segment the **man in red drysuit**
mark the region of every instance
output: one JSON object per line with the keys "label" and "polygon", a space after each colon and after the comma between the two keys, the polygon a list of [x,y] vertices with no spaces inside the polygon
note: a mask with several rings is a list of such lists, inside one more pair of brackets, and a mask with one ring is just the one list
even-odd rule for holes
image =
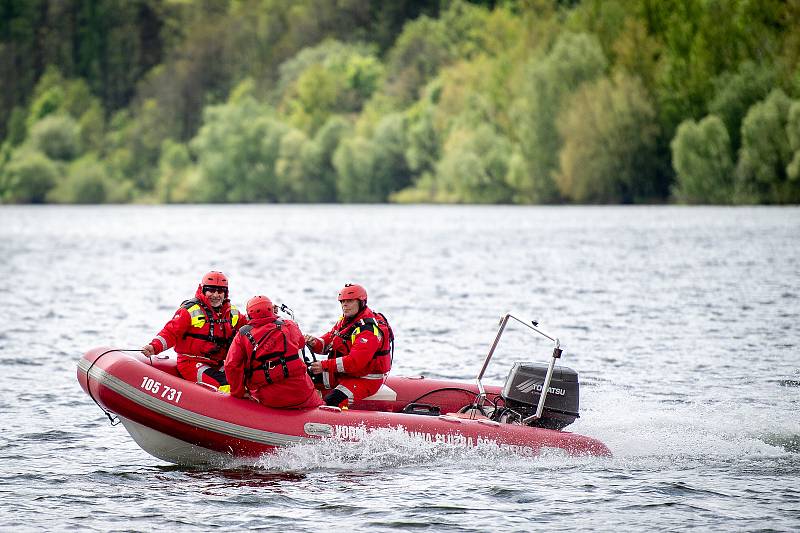
{"label": "man in red drysuit", "polygon": [[268,407],[301,409],[322,406],[322,400],[307,372],[307,368],[301,352],[304,344],[304,338],[299,328],[293,321],[280,318],[275,313],[275,307],[267,296],[257,296],[249,300],[246,307],[249,323],[240,329],[229,349],[224,366],[232,397],[243,398],[246,392],[260,403]]}
{"label": "man in red drysuit", "polygon": [[325,404],[336,406],[362,399],[376,393],[385,380],[391,368],[394,335],[385,316],[370,309],[367,305],[367,293],[363,286],[347,283],[338,296],[343,315],[330,331],[318,338],[305,334],[306,343],[314,353],[328,354],[328,359],[312,363],[309,370],[315,374],[321,374],[324,387],[332,390],[325,397]]}
{"label": "man in red drysuit", "polygon": [[236,332],[248,322],[231,303],[228,297],[228,279],[222,272],[212,271],[204,275],[198,287],[194,298],[184,301],[173,317],[155,337],[141,350],[144,355],[151,356],[173,347],[177,355],[177,370],[183,378],[192,381],[205,383],[225,391],[228,383],[223,368],[224,360],[231,342]]}

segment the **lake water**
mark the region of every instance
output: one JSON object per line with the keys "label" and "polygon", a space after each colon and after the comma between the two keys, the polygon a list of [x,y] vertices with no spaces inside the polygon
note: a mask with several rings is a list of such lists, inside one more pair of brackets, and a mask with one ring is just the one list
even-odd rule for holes
{"label": "lake water", "polygon": [[[797,531],[800,524],[800,208],[331,206],[5,207],[0,207],[0,283],[6,326],[0,333],[0,529],[7,531],[204,531],[224,529],[383,531],[682,530]],[[387,314],[397,335],[394,374],[473,380],[494,337],[499,317],[509,311],[524,319],[534,319],[565,346],[562,363],[580,372],[582,417],[567,430],[599,438],[611,448],[614,458],[519,457],[507,452],[454,448],[386,431],[359,443],[323,442],[286,449],[251,466],[214,469],[176,467],[153,458],[139,448],[120,425],[113,427],[76,382],[76,363],[83,352],[97,345],[139,348],[162,327],[182,300],[192,296],[202,273],[214,268],[230,277],[232,300],[241,306],[252,295],[264,294],[291,307],[303,331],[321,334],[338,318],[337,291],[347,281],[366,285],[372,307]],[[520,328],[510,330],[488,370],[487,383],[502,383],[513,360],[544,360],[548,351]]]}

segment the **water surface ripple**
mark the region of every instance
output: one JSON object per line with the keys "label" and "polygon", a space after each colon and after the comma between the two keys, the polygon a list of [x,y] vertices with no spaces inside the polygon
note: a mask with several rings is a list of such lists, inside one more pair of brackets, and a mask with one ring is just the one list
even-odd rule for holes
{"label": "water surface ripple", "polygon": [[[4,424],[0,439],[0,529],[7,531],[204,531],[220,529],[398,531],[664,530],[797,531],[800,523],[800,208],[329,206],[198,206],[20,207],[0,207],[0,291],[8,318],[0,337],[0,407]],[[582,417],[568,429],[602,439],[613,451],[614,458],[521,457],[489,448],[465,449],[413,440],[398,432],[382,431],[359,443],[324,442],[290,448],[250,465],[229,464],[224,468],[181,468],[161,462],[139,449],[121,426],[113,427],[75,382],[76,361],[85,350],[98,345],[137,348],[152,337],[209,268],[227,272],[235,304],[261,292],[292,307],[304,332],[322,333],[337,316],[336,291],[346,282],[362,282],[370,292],[370,304],[390,317],[398,339],[393,373],[472,380],[493,338],[499,317],[507,311],[538,321],[565,344],[564,364],[580,372]],[[512,327],[487,375],[490,382],[502,383],[512,361],[542,358],[547,349]]]}

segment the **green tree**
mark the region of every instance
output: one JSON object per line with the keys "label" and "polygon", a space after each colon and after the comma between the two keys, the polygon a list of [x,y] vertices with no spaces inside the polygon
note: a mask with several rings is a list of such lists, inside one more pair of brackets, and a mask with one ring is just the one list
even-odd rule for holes
{"label": "green tree", "polygon": [[320,129],[312,141],[304,145],[301,157],[304,170],[304,182],[302,200],[310,202],[332,202],[336,200],[336,193],[337,173],[333,163],[333,157],[342,140],[352,135],[352,124],[341,116],[332,116]]}
{"label": "green tree", "polygon": [[790,106],[787,125],[787,133],[789,142],[790,152],[793,154],[790,162],[786,170],[789,181],[794,184],[794,187],[800,187],[800,101],[794,100]]}
{"label": "green tree", "polygon": [[401,114],[387,115],[378,125],[372,140],[358,136],[343,140],[334,154],[333,162],[337,172],[337,197],[339,201],[351,203],[366,203],[385,202],[390,194],[409,185],[410,181],[408,170],[404,160],[405,144],[405,123]]}
{"label": "green tree", "polygon": [[384,116],[375,129],[374,138],[381,161],[382,179],[385,184],[383,198],[384,202],[390,193],[402,189],[410,184],[410,172],[405,159],[407,132],[407,126],[404,115],[400,113],[393,113]]}
{"label": "green tree", "polygon": [[583,0],[567,13],[566,29],[575,33],[584,33],[596,35],[605,55],[614,63],[616,59],[614,44],[625,31],[631,29],[626,26],[626,20],[631,20],[631,10],[628,2],[617,0]]}
{"label": "green tree", "polygon": [[476,128],[454,129],[443,146],[443,155],[436,168],[436,177],[437,189],[433,200],[439,202],[474,203],[502,203],[510,201],[512,192],[506,181],[511,153],[511,146],[508,140],[495,132],[491,126],[485,124]]}
{"label": "green tree", "polygon": [[333,161],[337,174],[337,197],[341,203],[369,203],[381,202],[385,200],[385,191],[381,184],[376,184],[375,179],[380,171],[378,167],[379,161],[375,154],[375,144],[370,140],[358,136],[343,140],[334,154]]}
{"label": "green tree", "polygon": [[491,18],[487,9],[458,0],[454,0],[438,19],[422,16],[406,24],[387,56],[386,92],[402,104],[409,104],[420,97],[426,84],[434,78],[441,68],[460,59],[467,60],[486,53],[494,53],[503,48],[505,42],[486,30],[487,26],[505,28],[500,21]]}
{"label": "green tree", "polygon": [[335,75],[320,65],[314,65],[304,72],[297,81],[294,92],[283,105],[285,114],[289,123],[295,127],[312,134],[320,127],[335,110],[341,90],[339,82]]}
{"label": "green tree", "polygon": [[327,39],[317,45],[305,48],[279,66],[280,77],[275,89],[277,103],[284,99],[304,73],[313,67],[322,67],[339,79],[343,90],[350,90],[353,94],[345,94],[346,102],[341,103],[342,109],[350,111],[358,110],[362,104],[377,88],[384,69],[378,60],[374,46],[364,43],[345,43],[335,40]]}
{"label": "green tree", "polygon": [[151,195],[155,187],[162,144],[167,139],[171,138],[168,121],[163,120],[158,102],[149,98],[128,110],[117,113],[110,122],[102,150],[113,173],[131,184],[134,196]]}
{"label": "green tree", "polygon": [[436,20],[423,16],[416,20],[408,23],[388,54],[387,63],[386,92],[404,104],[412,102],[419,97],[421,91],[428,81],[434,78],[440,67],[451,61],[451,52]]}
{"label": "green tree", "polygon": [[197,184],[192,178],[196,173],[193,166],[188,146],[182,143],[167,139],[160,150],[159,171],[154,193],[156,201],[167,203],[184,203],[195,200],[196,188]]}
{"label": "green tree", "polygon": [[[148,71],[139,82],[135,102],[153,102],[161,122],[160,128],[167,132],[155,143],[158,147],[167,137],[184,143],[195,135],[203,121],[204,107],[224,102],[236,81],[232,72],[238,56],[242,51],[236,48],[234,34],[237,30],[232,19],[226,16],[227,2],[202,2],[186,4],[186,9],[193,12],[183,15],[175,24],[180,39],[172,49],[168,50],[160,64]],[[133,115],[137,115],[145,110],[134,110]],[[150,164],[155,165],[157,158]]]}
{"label": "green tree", "polygon": [[678,124],[685,118],[699,119],[706,114],[706,103],[711,99],[713,92],[713,81],[716,75],[734,67],[742,56],[742,30],[734,2],[726,0],[708,2],[704,0],[668,0],[647,6],[652,18],[658,17],[658,22],[650,27],[664,44],[655,90],[658,100],[662,126],[667,136],[671,137]]}
{"label": "green tree", "polygon": [[64,85],[65,81],[60,72],[57,68],[51,66],[45,72],[39,80],[35,88],[26,121],[26,125],[29,129],[36,123],[47,116],[63,110],[65,95]]}
{"label": "green tree", "polygon": [[230,103],[206,108],[204,124],[189,146],[196,155],[200,177],[198,200],[206,202],[237,202],[246,203],[262,201],[273,202],[279,200],[279,195],[275,164],[279,156],[281,140],[289,129],[287,125],[275,119],[273,111],[250,98],[246,97],[236,103]]}
{"label": "green tree", "polygon": [[88,156],[77,160],[70,164],[66,175],[47,195],[47,201],[57,203],[86,204],[103,204],[107,199],[109,191],[113,187],[107,175],[105,167],[93,156]]}
{"label": "green tree", "polygon": [[109,121],[108,131],[104,139],[105,143],[102,153],[103,161],[107,168],[108,172],[119,185],[119,195],[115,197],[116,201],[121,202],[132,200],[135,196],[133,176],[138,165],[142,164],[134,155],[134,150],[129,141],[131,129],[131,119],[127,110],[123,110],[114,114]]}
{"label": "green tree", "polygon": [[295,202],[304,200],[306,192],[305,188],[307,173],[306,163],[304,156],[310,141],[304,133],[295,129],[286,132],[280,142],[278,157],[275,163],[276,189],[276,200],[280,202]]}
{"label": "green tree", "polygon": [[792,102],[781,89],[776,89],[764,100],[752,106],[742,122],[742,142],[737,169],[737,194],[740,201],[749,202],[783,203],[800,201],[800,189],[796,181],[788,179],[786,170],[793,158],[787,127],[789,119],[789,110]]}
{"label": "green tree", "polygon": [[17,114],[14,124],[9,123],[9,132],[13,132],[14,138],[13,142],[17,144],[21,143],[28,130],[32,130],[34,125],[53,115],[58,115],[70,117],[79,123],[81,135],[81,142],[83,146],[98,149],[102,146],[102,139],[105,127],[104,112],[99,99],[92,95],[86,82],[81,79],[65,79],[55,67],[50,67],[40,79],[35,89],[30,107],[24,124],[19,123],[20,118]]}
{"label": "green tree", "polygon": [[78,78],[77,79],[65,80],[62,85],[64,90],[63,95],[63,99],[59,110],[65,112],[77,120],[93,107],[100,104],[99,100],[92,94],[85,80]]}
{"label": "green tree", "polygon": [[654,109],[640,81],[619,72],[613,79],[603,78],[583,85],[566,103],[557,122],[563,145],[560,155],[560,170],[555,180],[563,197],[582,203],[629,203],[661,196],[663,192],[658,190],[657,171],[654,165],[658,128]]}
{"label": "green tree", "polygon": [[[736,72],[740,63],[749,60],[764,66],[775,63],[781,51],[782,36],[789,28],[796,27],[797,8],[790,5],[794,3],[775,0],[738,1],[734,0],[666,0],[659,2],[638,0],[635,10],[644,14],[652,34],[664,44],[656,91],[663,129],[670,137],[679,123],[685,119],[699,119],[709,112],[707,105],[719,88],[715,82],[721,73]],[[726,116],[721,116],[731,132],[735,147],[735,130],[731,130]]]}
{"label": "green tree", "polygon": [[497,42],[486,29],[490,18],[490,12],[485,8],[463,0],[452,0],[445,11],[441,12],[438,20],[439,30],[444,36],[452,57],[456,59],[463,59],[468,60],[493,49],[488,44]]}
{"label": "green tree", "polygon": [[40,50],[41,34],[41,19],[45,6],[46,0],[4,0],[0,5],[0,140],[8,135],[6,128],[8,118],[13,109],[19,107],[26,107],[37,79],[41,74],[42,63]]}
{"label": "green tree", "polygon": [[279,110],[286,116],[289,123],[310,135],[314,135],[332,114],[359,112],[364,104],[378,88],[383,76],[383,67],[368,45],[348,45],[335,41],[326,41],[316,46],[303,50],[281,66],[281,76],[278,87],[280,99]]}
{"label": "green tree", "polygon": [[758,64],[752,61],[746,61],[738,65],[736,72],[724,72],[714,81],[715,93],[713,98],[708,105],[709,113],[716,115],[722,119],[730,136],[731,149],[735,153],[740,147],[740,135],[741,123],[746,113],[752,105],[764,99],[775,86],[777,80],[774,65],[768,63],[764,64]]}
{"label": "green tree", "polygon": [[48,115],[33,125],[30,134],[30,141],[34,149],[41,152],[51,159],[65,161],[73,160],[82,152],[80,128],[75,120],[67,115]]}
{"label": "green tree", "polygon": [[[10,110],[18,106],[26,106],[40,95],[33,90],[52,68],[56,68],[68,79],[82,79],[94,96],[100,98],[104,109],[110,113],[127,105],[134,95],[136,86],[143,74],[161,61],[162,53],[161,29],[164,17],[169,17],[176,3],[153,0],[141,0],[134,2],[122,2],[118,0],[5,0],[0,6],[0,139],[4,134],[3,128]],[[42,109],[35,105],[31,124],[45,116],[36,113]]]}
{"label": "green tree", "polygon": [[15,152],[8,164],[4,167],[0,189],[3,195],[3,201],[13,203],[44,203],[47,194],[55,185],[61,174],[57,164],[38,151],[21,149]]}
{"label": "green tree", "polygon": [[566,98],[585,82],[594,80],[606,70],[607,62],[595,37],[583,34],[563,33],[558,39],[549,53],[544,58],[531,60],[525,82],[520,94],[520,99],[514,112],[516,135],[526,167],[525,172],[516,171],[512,175],[512,182],[517,200],[523,203],[555,202],[560,198],[553,178],[558,169],[558,156],[562,142],[556,124],[556,119]]}
{"label": "green tree", "polygon": [[95,100],[83,114],[78,117],[78,124],[80,129],[82,146],[88,151],[90,150],[99,153],[103,153],[106,130],[106,126],[104,112],[100,103]]}
{"label": "green tree", "polygon": [[26,123],[26,115],[25,110],[21,107],[14,107],[9,118],[6,130],[8,133],[6,140],[13,148],[23,143],[28,133]]}
{"label": "green tree", "polygon": [[677,181],[674,192],[675,197],[684,202],[700,204],[726,204],[732,202],[734,189],[734,167],[730,140],[727,129],[722,119],[715,115],[709,115],[698,123],[692,120],[688,120],[681,123],[671,144],[673,165],[677,176]]}
{"label": "green tree", "polygon": [[648,32],[645,20],[635,16],[628,16],[625,20],[623,29],[612,46],[615,58],[614,68],[640,78],[647,92],[652,95],[656,93],[656,79],[659,68],[659,58],[663,53],[663,45],[657,38]]}
{"label": "green tree", "polygon": [[349,57],[347,62],[342,65],[342,73],[344,80],[345,91],[342,97],[343,103],[343,111],[359,111],[365,101],[369,99],[378,88],[384,74],[384,68],[381,62],[373,55],[357,55]]}
{"label": "green tree", "polygon": [[441,149],[439,135],[434,123],[435,106],[427,100],[422,100],[409,109],[406,115],[407,129],[406,150],[405,157],[410,171],[416,175],[433,172],[436,164],[440,157]]}

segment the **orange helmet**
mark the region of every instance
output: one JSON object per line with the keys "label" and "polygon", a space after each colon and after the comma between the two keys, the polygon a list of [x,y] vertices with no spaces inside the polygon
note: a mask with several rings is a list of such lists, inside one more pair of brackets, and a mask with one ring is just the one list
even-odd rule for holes
{"label": "orange helmet", "polygon": [[201,281],[201,285],[204,289],[207,286],[217,287],[221,287],[225,289],[226,295],[228,291],[228,280],[226,276],[221,272],[217,271],[210,271],[203,276]]}
{"label": "orange helmet", "polygon": [[338,295],[338,301],[354,299],[360,300],[365,306],[367,302],[367,293],[365,289],[360,285],[347,283],[340,291]]}
{"label": "orange helmet", "polygon": [[265,318],[270,318],[275,316],[273,303],[268,297],[260,295],[252,298],[246,303],[246,310],[247,314],[250,319]]}

